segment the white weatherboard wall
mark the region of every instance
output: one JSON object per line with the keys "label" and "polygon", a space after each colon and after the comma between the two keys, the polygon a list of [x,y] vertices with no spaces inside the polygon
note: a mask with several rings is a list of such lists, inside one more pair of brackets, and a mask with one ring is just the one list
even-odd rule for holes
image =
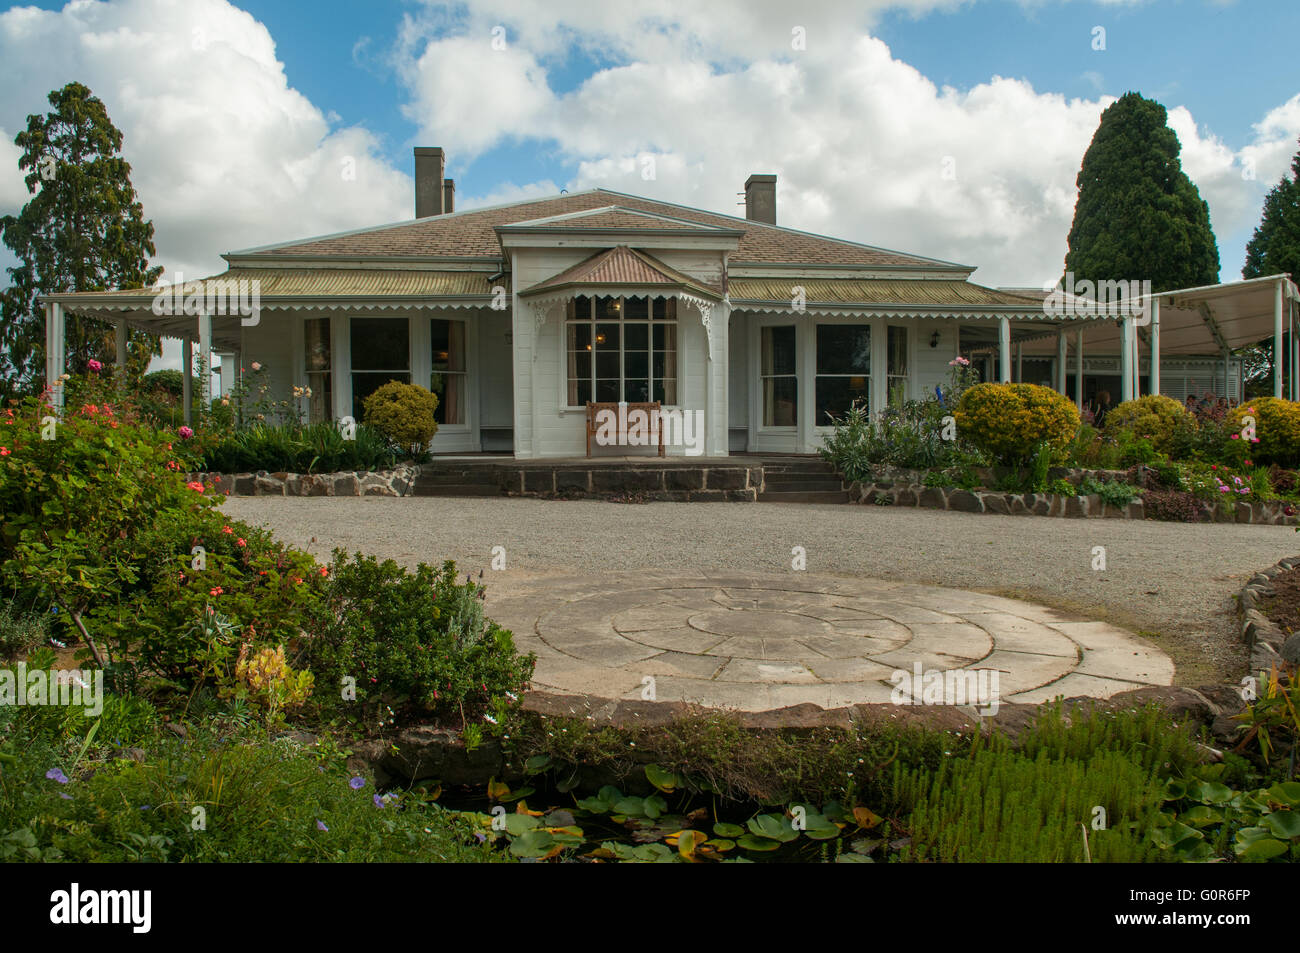
{"label": "white weatherboard wall", "polygon": [[[263,310],[258,324],[241,328],[242,342],[241,366],[245,369],[244,380],[247,386],[246,412],[256,413],[255,405],[289,400],[300,372],[294,361],[294,341],[301,341],[302,314],[297,312],[271,311]],[[254,362],[261,365],[261,371],[253,371]],[[263,386],[268,389],[264,392],[260,391]]]}
{"label": "white weatherboard wall", "polygon": [[[565,307],[553,304],[538,329],[533,308],[518,293],[592,256],[594,248],[527,248],[514,251],[513,272],[514,450],[519,458],[586,455],[586,408],[566,408],[566,371],[564,331]],[[698,309],[680,300],[677,305],[678,327],[678,405],[685,411],[709,410],[707,395],[708,340]],[[699,281],[720,282],[721,258],[719,253],[673,252],[648,249],[650,254]],[[601,453],[629,454],[654,453],[649,448],[612,448]],[[667,447],[667,454],[684,454],[685,447]]]}

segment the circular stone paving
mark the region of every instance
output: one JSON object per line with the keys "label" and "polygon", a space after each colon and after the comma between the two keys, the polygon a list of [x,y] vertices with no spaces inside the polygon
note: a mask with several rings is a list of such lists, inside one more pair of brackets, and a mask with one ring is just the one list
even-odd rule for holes
{"label": "circular stone paving", "polygon": [[1144,640],[1108,624],[1080,619],[1040,605],[967,591],[878,580],[808,576],[801,572],[782,576],[627,573],[540,577],[488,589],[487,614],[514,632],[518,649],[538,654],[533,688],[608,698],[654,699],[757,711],[810,702],[825,708],[917,698],[928,703],[967,703],[987,709],[990,701],[1039,703],[1060,696],[1107,696],[1143,686],[1172,684],[1174,667],[1168,656]]}

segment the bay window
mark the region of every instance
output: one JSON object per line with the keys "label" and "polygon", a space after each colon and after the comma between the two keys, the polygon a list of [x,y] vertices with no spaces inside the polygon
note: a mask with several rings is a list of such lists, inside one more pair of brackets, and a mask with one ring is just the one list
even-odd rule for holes
{"label": "bay window", "polygon": [[579,296],[568,304],[565,326],[566,398],[568,407],[582,407],[588,402],[659,402],[668,407],[678,403],[676,299],[652,299],[642,296]]}

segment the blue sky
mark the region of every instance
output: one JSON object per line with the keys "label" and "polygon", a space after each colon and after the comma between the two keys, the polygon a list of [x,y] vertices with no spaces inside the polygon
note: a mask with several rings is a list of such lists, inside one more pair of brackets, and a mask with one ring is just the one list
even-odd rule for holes
{"label": "blue sky", "polygon": [[[14,210],[23,199],[10,145],[26,114],[44,108],[43,93],[75,77],[92,86],[122,130],[146,212],[158,226],[158,259],[172,272],[219,271],[221,251],[410,217],[412,146],[446,146],[460,207],[596,185],[734,213],[735,194],[750,171],[777,171],[780,223],[981,267],[975,280],[1004,285],[1042,284],[1059,276],[1073,202],[1074,175],[1106,99],[1134,89],[1165,104],[1184,144],[1184,166],[1207,199],[1220,243],[1223,280],[1237,278],[1264,192],[1284,172],[1300,134],[1300,73],[1280,66],[1292,57],[1300,7],[1287,0],[864,0],[792,7],[783,0],[587,4],[587,0],[485,0],[469,4],[252,0],[113,0],[66,6],[49,2],[0,9],[0,211]],[[342,184],[331,170],[347,156],[359,163],[358,181]],[[636,172],[647,154],[657,159],[658,175],[648,182]],[[502,25],[508,49],[492,51],[488,35]],[[960,173],[951,183],[935,171],[951,157]],[[791,49],[794,29],[805,30],[805,50]]]}

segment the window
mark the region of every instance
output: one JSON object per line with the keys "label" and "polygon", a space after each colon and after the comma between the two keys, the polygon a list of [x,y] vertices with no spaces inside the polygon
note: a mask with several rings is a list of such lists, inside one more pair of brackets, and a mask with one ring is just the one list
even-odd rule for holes
{"label": "window", "polygon": [[763,409],[763,425],[769,427],[797,427],[798,386],[796,356],[796,330],[793,325],[775,326],[768,325],[761,328],[761,376]]}
{"label": "window", "polygon": [[676,299],[650,299],[646,297],[579,296],[569,304],[566,328],[567,401],[570,407],[584,406],[588,402],[641,402],[658,401],[667,407],[678,404]]}
{"label": "window", "polygon": [[350,332],[352,363],[353,416],[358,422],[364,418],[364,399],[384,384],[394,380],[410,383],[410,323],[408,318],[352,318]]}
{"label": "window", "polygon": [[890,404],[901,404],[908,398],[908,329],[904,327],[890,326],[887,330],[887,398]]}
{"label": "window", "polygon": [[331,340],[331,322],[329,318],[308,318],[304,325],[305,359],[304,377],[310,394],[308,398],[308,421],[314,423],[333,420]]}
{"label": "window", "polygon": [[855,401],[870,411],[871,367],[871,329],[868,325],[822,324],[816,327],[816,343],[815,426],[829,426],[832,417],[842,417]]}
{"label": "window", "polygon": [[456,320],[431,319],[431,364],[432,370],[429,389],[438,397],[438,405],[435,411],[435,421],[440,424],[460,425],[465,423],[466,376],[465,351],[465,322]]}

